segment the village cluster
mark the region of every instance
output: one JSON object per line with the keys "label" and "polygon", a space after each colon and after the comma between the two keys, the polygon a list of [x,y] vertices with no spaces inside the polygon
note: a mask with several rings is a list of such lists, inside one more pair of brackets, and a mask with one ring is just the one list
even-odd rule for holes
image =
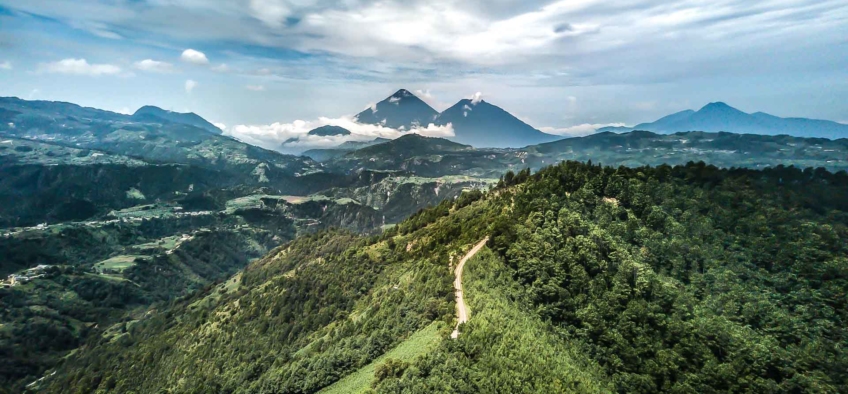
{"label": "village cluster", "polygon": [[8,288],[23,284],[37,278],[45,277],[48,269],[52,267],[51,265],[40,265],[28,269],[19,273],[12,274],[0,283],[2,287]]}

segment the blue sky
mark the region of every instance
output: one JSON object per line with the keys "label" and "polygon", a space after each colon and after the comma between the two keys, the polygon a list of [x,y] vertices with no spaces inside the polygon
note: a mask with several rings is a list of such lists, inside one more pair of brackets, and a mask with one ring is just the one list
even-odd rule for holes
{"label": "blue sky", "polygon": [[[177,111],[195,111],[208,119],[228,126],[253,125],[257,138],[286,138],[296,119],[311,125],[354,114],[402,87],[418,93],[439,110],[477,92],[536,127],[561,134],[584,133],[594,125],[635,124],[714,101],[724,101],[745,111],[848,121],[848,2],[840,1],[770,0],[754,2],[738,0],[604,1],[409,0],[405,1],[333,0],[107,0],[0,0],[0,95],[73,102],[116,111],[133,111],[146,103]],[[277,132],[263,136],[276,123]]]}

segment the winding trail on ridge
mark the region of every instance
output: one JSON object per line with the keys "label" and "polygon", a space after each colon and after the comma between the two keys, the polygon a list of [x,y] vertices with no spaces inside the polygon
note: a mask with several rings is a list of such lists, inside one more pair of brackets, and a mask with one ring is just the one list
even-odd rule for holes
{"label": "winding trail on ridge", "polygon": [[473,247],[459,262],[455,269],[455,279],[454,283],[457,314],[457,324],[451,335],[451,338],[456,339],[459,335],[458,329],[460,324],[466,323],[468,320],[467,306],[465,305],[462,287],[462,274],[465,263],[484,247],[490,237],[487,236]]}

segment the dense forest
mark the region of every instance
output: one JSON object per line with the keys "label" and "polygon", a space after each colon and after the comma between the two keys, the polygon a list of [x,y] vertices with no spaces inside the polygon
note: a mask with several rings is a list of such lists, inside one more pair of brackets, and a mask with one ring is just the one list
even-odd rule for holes
{"label": "dense forest", "polygon": [[[284,244],[227,281],[180,298],[124,327],[120,336],[91,335],[87,343],[34,388],[63,393],[114,392],[158,392],[297,393],[374,391],[392,393],[425,392],[609,392],[632,393],[676,392],[846,392],[848,388],[848,300],[848,173],[779,166],[769,170],[721,169],[701,163],[673,166],[617,168],[565,161],[537,172],[507,173],[492,191],[469,193],[421,211],[378,236],[364,237],[341,231],[324,231]],[[471,318],[455,341],[448,338],[455,321],[452,264],[474,244],[489,235],[489,246],[466,264],[464,285]]]}

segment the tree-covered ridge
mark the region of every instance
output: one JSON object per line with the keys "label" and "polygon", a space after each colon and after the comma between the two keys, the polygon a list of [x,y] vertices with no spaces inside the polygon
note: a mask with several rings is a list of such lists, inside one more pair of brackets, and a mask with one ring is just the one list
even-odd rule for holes
{"label": "tree-covered ridge", "polygon": [[582,137],[565,139],[550,143],[527,147],[528,161],[533,169],[563,160],[592,161],[613,166],[625,165],[629,167],[669,165],[683,165],[690,161],[702,161],[723,168],[741,167],[756,169],[793,165],[800,168],[823,167],[833,171],[848,170],[848,139],[805,138],[786,135],[766,135],[695,131],[670,134],[659,134],[638,130],[625,133],[604,132]]}
{"label": "tree-covered ridge", "polygon": [[356,151],[331,158],[326,165],[334,171],[345,171],[352,168],[404,170],[422,176],[464,175],[482,177],[497,177],[508,171],[518,171],[524,168],[537,170],[565,160],[580,161],[592,161],[615,167],[622,165],[629,167],[677,165],[701,161],[723,168],[742,167],[756,169],[774,168],[780,165],[804,168],[825,168],[831,171],[848,170],[848,139],[801,138],[784,135],[763,135],[727,133],[685,132],[664,135],[639,130],[620,134],[605,132],[582,137],[566,138],[553,142],[516,149],[485,149],[473,148],[453,150],[411,149],[391,149],[393,143],[382,144],[366,150]]}
{"label": "tree-covered ridge", "polygon": [[[210,288],[132,326],[120,343],[92,340],[44,382],[52,392],[154,392],[162,389],[180,392],[208,389],[219,392],[314,393],[355,372],[433,322],[441,325],[441,342],[434,350],[409,361],[387,360],[377,367],[372,389],[378,392],[844,392],[848,378],[846,315],[848,211],[848,174],[780,167],[765,171],[720,169],[701,163],[675,167],[610,168],[568,161],[531,175],[529,171],[503,176],[500,186],[490,193],[468,193],[418,213],[378,237],[362,238],[339,232],[324,232],[288,243],[244,271],[237,288]],[[465,286],[471,313],[457,340],[447,339],[455,319],[450,264],[485,234],[491,237],[489,246],[467,263]]]}
{"label": "tree-covered ridge", "polygon": [[545,170],[523,185],[523,193],[516,193],[513,214],[502,218],[493,244],[523,284],[538,313],[564,334],[585,344],[588,353],[605,368],[620,392],[693,391],[832,392],[846,389],[846,292],[848,288],[848,261],[846,257],[848,176],[844,173],[780,168],[762,172],[743,170],[725,171],[701,164],[672,168],[638,169],[586,167],[569,163]]}

